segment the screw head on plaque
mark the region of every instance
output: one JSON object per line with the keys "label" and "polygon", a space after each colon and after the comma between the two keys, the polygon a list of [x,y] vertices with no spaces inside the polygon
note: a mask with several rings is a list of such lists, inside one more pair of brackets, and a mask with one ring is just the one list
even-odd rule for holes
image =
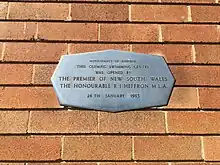
{"label": "screw head on plaque", "polygon": [[138,109],[152,107],[164,106],[167,105],[174,85],[175,80],[164,58],[160,56],[113,50],[107,50],[103,51],[93,52],[62,56],[51,79],[53,86],[59,101],[60,105],[70,107],[75,107],[115,112],[120,111]]}

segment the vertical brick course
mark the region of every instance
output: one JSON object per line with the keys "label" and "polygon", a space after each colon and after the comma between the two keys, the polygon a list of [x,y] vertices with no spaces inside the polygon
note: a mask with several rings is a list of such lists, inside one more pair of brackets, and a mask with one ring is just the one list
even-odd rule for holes
{"label": "vertical brick course", "polygon": [[131,10],[131,20],[134,21],[146,21],[165,22],[183,22],[187,21],[188,18],[187,13],[187,7],[185,6],[166,5],[165,5],[132,5]]}
{"label": "vertical brick course", "polygon": [[100,113],[100,124],[99,128],[100,128],[99,132],[102,133],[165,133],[165,116],[163,112],[125,112],[121,114],[119,113],[114,114],[108,113],[102,112],[104,113]]}
{"label": "vertical brick course", "polygon": [[59,61],[60,56],[66,54],[67,54],[67,44],[63,43],[23,43],[25,42],[13,43],[8,42],[6,43],[5,44],[4,61],[21,62],[25,61],[26,62],[55,62]]}
{"label": "vertical brick course", "polygon": [[97,133],[98,122],[98,118],[97,112],[82,111],[78,111],[74,110],[76,111],[68,111],[70,112],[62,111],[33,111],[31,112],[30,117],[29,132],[32,133]]}
{"label": "vertical brick course", "polygon": [[13,136],[9,137],[1,136],[0,139],[1,143],[0,148],[0,159],[3,160],[39,160],[56,160],[60,158],[61,139],[58,137],[19,137]]}
{"label": "vertical brick course", "polygon": [[38,19],[47,20],[51,20],[49,19],[56,20],[66,20],[68,16],[68,4],[50,3],[24,3],[12,2],[8,4],[10,5],[10,8],[9,15],[9,19],[17,19],[34,20]]}
{"label": "vertical brick course", "polygon": [[63,159],[66,160],[131,160],[131,137],[118,137],[120,136],[110,137],[105,136],[101,137],[66,137],[64,138]]}
{"label": "vertical brick course", "polygon": [[154,42],[158,42],[158,27],[157,25],[139,24],[101,24],[100,33],[100,40],[103,41],[117,41],[132,42],[130,41],[137,42],[150,42],[148,41]]}
{"label": "vertical brick course", "polygon": [[93,41],[97,41],[98,39],[97,24],[93,23],[50,23],[41,23],[43,22],[39,23],[39,31],[38,38],[42,40],[76,40]]}
{"label": "vertical brick course", "polygon": [[1,111],[0,114],[1,121],[0,122],[0,133],[4,134],[9,133],[25,133],[27,132],[28,116],[28,111]]}
{"label": "vertical brick course", "polygon": [[202,160],[201,149],[201,145],[199,137],[135,137],[134,142],[134,150],[135,160]]}
{"label": "vertical brick course", "polygon": [[76,3],[71,5],[71,16],[73,20],[80,20],[99,21],[126,21],[129,19],[128,6],[127,4],[80,4]]}

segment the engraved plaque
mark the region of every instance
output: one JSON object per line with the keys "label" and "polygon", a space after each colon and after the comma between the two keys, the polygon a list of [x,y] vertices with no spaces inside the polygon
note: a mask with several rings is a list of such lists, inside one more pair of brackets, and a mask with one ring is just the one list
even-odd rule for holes
{"label": "engraved plaque", "polygon": [[162,56],[158,56],[113,50],[102,51],[62,56],[58,65],[51,79],[52,83],[60,104],[64,106],[77,107],[91,109],[110,111],[119,111],[167,105],[172,91],[173,86],[175,81],[170,70]]}

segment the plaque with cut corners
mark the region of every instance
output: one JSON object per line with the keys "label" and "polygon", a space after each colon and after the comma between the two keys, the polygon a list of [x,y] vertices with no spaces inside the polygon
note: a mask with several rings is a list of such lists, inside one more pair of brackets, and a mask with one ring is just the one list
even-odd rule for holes
{"label": "plaque with cut corners", "polygon": [[75,107],[107,111],[112,111],[112,112],[161,106],[167,105],[175,82],[174,78],[164,58],[160,56],[113,50],[84,53],[71,55],[63,55],[60,60],[54,73],[51,79],[53,86],[59,101],[60,105],[70,107]]}

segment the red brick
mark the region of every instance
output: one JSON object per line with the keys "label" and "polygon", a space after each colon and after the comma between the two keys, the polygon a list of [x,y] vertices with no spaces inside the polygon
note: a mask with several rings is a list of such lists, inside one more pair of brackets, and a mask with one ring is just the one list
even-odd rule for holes
{"label": "red brick", "polygon": [[219,40],[217,29],[217,25],[188,25],[184,24],[186,25],[162,25],[162,29],[163,41],[167,41],[192,42],[218,42]]}
{"label": "red brick", "polygon": [[68,53],[81,53],[88,52],[99,51],[103,50],[112,49],[120,50],[129,51],[129,45],[127,44],[70,44],[70,52]]}
{"label": "red brick", "polygon": [[220,22],[220,16],[219,12],[220,10],[220,6],[191,6],[192,17],[192,21],[195,22]]}
{"label": "red brick", "polygon": [[7,18],[8,4],[7,2],[0,2],[0,19],[6,19]]}
{"label": "red brick", "polygon": [[128,5],[126,4],[85,4],[74,3],[72,6],[71,12],[72,20],[80,20],[99,21],[128,21],[129,17]]}
{"label": "red brick", "polygon": [[138,112],[133,112],[113,113],[108,113],[106,112],[100,113],[99,126],[99,132],[104,133],[165,133],[165,116],[163,112],[153,112],[145,111],[147,112],[136,111]]}
{"label": "red brick", "polygon": [[53,87],[0,87],[0,108],[47,108],[58,108],[60,107],[57,100],[55,93],[52,88]]}
{"label": "red brick", "polygon": [[186,137],[182,136],[176,137],[172,136],[166,137],[168,136],[159,136],[157,137],[135,137],[134,140],[134,159],[137,160],[202,160],[201,148],[200,139],[199,137]]}
{"label": "red brick", "polygon": [[66,163],[60,162],[62,163],[27,163],[27,165],[97,165],[97,163],[82,162],[72,163],[68,163],[64,162]]}
{"label": "red brick", "polygon": [[56,137],[38,137],[12,136],[6,137],[8,136],[2,136],[0,139],[1,143],[0,148],[0,159],[3,160],[39,160],[37,161],[44,160],[56,160],[60,158],[61,140],[60,138]]}
{"label": "red brick", "polygon": [[158,55],[164,56],[167,62],[170,63],[191,63],[193,62],[192,55],[192,47],[191,45],[187,45],[169,44],[164,45],[160,44],[133,44],[132,47],[132,51],[136,52],[149,54]]}
{"label": "red brick", "polygon": [[168,124],[168,132],[171,133],[181,133],[200,134],[215,134],[220,133],[220,125],[219,121],[220,117],[220,113],[218,112],[168,112],[167,116]]}
{"label": "red brick", "polygon": [[3,45],[5,43],[2,42],[0,42],[0,61],[4,60],[3,59],[3,48],[4,50]]}
{"label": "red brick", "polygon": [[158,35],[159,30],[158,29],[158,25],[139,24],[101,24],[100,31],[100,37],[101,41],[124,41],[131,42],[129,41],[138,42],[158,42],[159,36],[158,38],[159,33]]}
{"label": "red brick", "polygon": [[33,66],[29,64],[0,64],[0,80],[0,84],[29,84],[31,83],[32,75]]}
{"label": "red brick", "polygon": [[201,108],[219,108],[220,106],[220,101],[219,103],[220,97],[220,95],[219,88],[199,88],[199,100]]}
{"label": "red brick", "polygon": [[29,40],[33,39],[36,31],[36,23],[28,22],[27,23],[23,22],[0,22],[0,39],[7,40],[5,39],[16,40]]}
{"label": "red brick", "polygon": [[97,133],[98,120],[97,116],[98,118],[97,112],[87,111],[79,111],[74,110],[75,111],[33,111],[31,112],[30,121],[29,132],[34,133]]}
{"label": "red brick", "polygon": [[101,0],[104,2],[158,2],[158,0]]}
{"label": "red brick", "polygon": [[153,162],[150,163],[136,162],[135,163],[131,162],[126,163],[124,162],[118,162],[116,163],[100,163],[100,165],[168,165],[168,163],[158,163],[160,162],[152,163]]}
{"label": "red brick", "polygon": [[39,39],[48,40],[75,40],[93,41],[97,41],[98,37],[98,35],[97,24],[93,23],[48,23],[42,22],[44,23],[39,23],[39,32],[38,37]]}
{"label": "red brick", "polygon": [[6,44],[4,56],[4,61],[20,61],[43,62],[55,62],[59,61],[61,55],[67,54],[67,44],[61,43],[4,43]]}
{"label": "red brick", "polygon": [[33,77],[34,75],[33,82],[35,84],[51,84],[51,80],[50,79],[52,76],[55,70],[56,66],[55,64],[53,65],[34,65],[34,73]]}
{"label": "red brick", "polygon": [[200,1],[196,0],[161,0],[161,2],[169,2],[182,3],[215,3],[215,0],[198,0]]}
{"label": "red brick", "polygon": [[25,165],[25,163],[0,163],[0,165]]}
{"label": "red brick", "polygon": [[131,20],[134,21],[145,21],[164,22],[183,22],[187,21],[188,18],[187,13],[187,8],[186,6],[168,5],[132,5],[131,8]]}
{"label": "red brick", "polygon": [[79,137],[65,137],[64,140],[63,156],[62,160],[131,160],[131,137],[119,136],[102,136],[90,137],[83,136]]}
{"label": "red brick", "polygon": [[219,165],[219,163],[214,163],[204,162],[200,162],[196,163],[198,162],[192,162],[186,163],[180,162],[182,163],[171,163],[171,165]]}
{"label": "red brick", "polygon": [[198,97],[197,88],[190,88],[184,87],[180,87],[178,88],[174,88],[174,89],[171,96],[168,106],[164,107],[167,108],[197,108],[199,107],[198,100],[199,99]]}
{"label": "red brick", "polygon": [[30,20],[34,20],[38,19],[45,20],[66,20],[68,16],[68,4],[60,3],[25,3],[11,2],[10,5],[9,19],[16,19],[23,20],[21,19]]}
{"label": "red brick", "polygon": [[28,115],[28,111],[0,111],[0,119],[1,117],[0,124],[0,133],[26,133],[27,129]]}
{"label": "red brick", "polygon": [[220,50],[220,46],[218,45],[195,45],[196,57],[196,62],[199,63],[220,63],[220,57],[219,59]]}
{"label": "red brick", "polygon": [[172,72],[176,80],[176,85],[220,85],[220,77],[216,76],[220,71],[220,67],[216,66],[170,66]]}
{"label": "red brick", "polygon": [[0,163],[0,165],[25,165],[25,163]]}
{"label": "red brick", "polygon": [[220,159],[220,137],[214,136],[210,137],[204,137],[203,142],[204,140],[204,148],[205,160],[210,161],[219,161]]}

